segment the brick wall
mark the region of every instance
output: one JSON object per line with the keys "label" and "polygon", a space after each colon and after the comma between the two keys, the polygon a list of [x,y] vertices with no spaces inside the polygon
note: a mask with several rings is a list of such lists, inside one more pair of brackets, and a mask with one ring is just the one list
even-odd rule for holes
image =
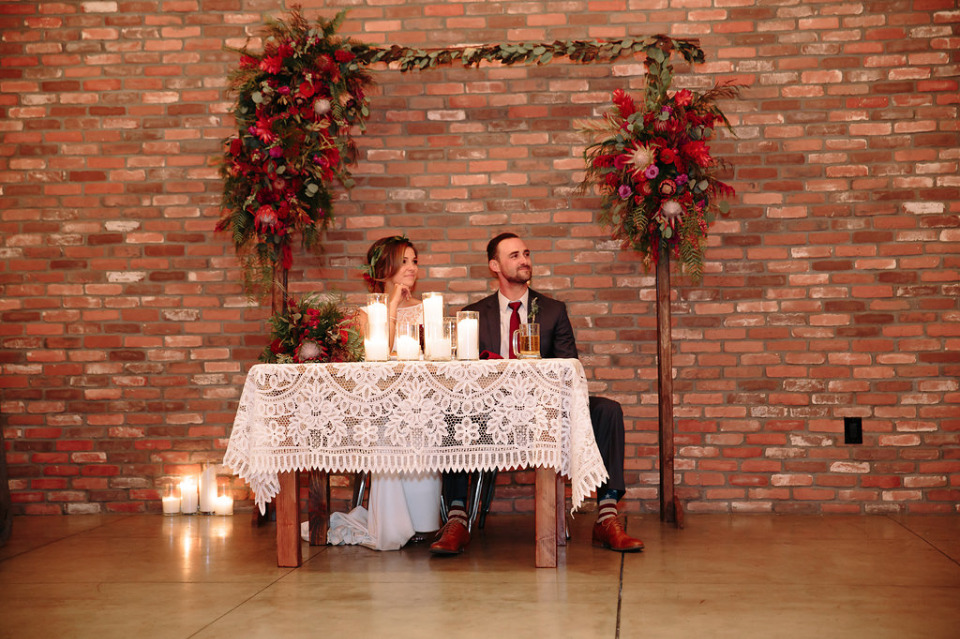
{"label": "brick wall", "polygon": [[[733,163],[738,197],[730,214],[713,227],[702,286],[673,276],[678,493],[691,512],[957,512],[960,507],[960,140],[958,136],[960,12],[954,0],[843,1],[665,0],[450,2],[355,0],[303,3],[309,15],[351,7],[343,32],[369,43],[419,46],[640,36],[660,33],[701,39],[708,63],[678,76],[675,87],[705,88],[724,78],[748,84],[742,99],[724,107],[739,136],[716,143],[713,150]],[[214,233],[221,186],[213,161],[232,125],[224,78],[238,61],[223,45],[240,46],[282,3],[240,0],[0,2],[0,284],[2,421],[15,509],[28,514],[159,511],[158,483],[222,458],[245,373],[264,344],[266,310],[246,302],[230,239]],[[535,287],[569,302],[591,388],[621,401],[627,414],[628,508],[657,511],[657,410],[654,278],[596,224],[597,200],[577,195],[583,141],[573,132],[572,119],[599,114],[615,88],[642,89],[640,59],[610,65],[458,68],[407,74],[376,67],[371,123],[362,139],[357,188],[342,198],[322,256],[299,255],[292,290],[340,290],[359,301],[362,287],[355,267],[371,240],[403,229],[421,248],[422,290],[445,290],[457,307],[490,289],[482,247],[501,228],[523,233],[535,254]],[[530,510],[530,472],[505,475],[497,508]],[[844,416],[863,418],[864,444],[843,444]]]}

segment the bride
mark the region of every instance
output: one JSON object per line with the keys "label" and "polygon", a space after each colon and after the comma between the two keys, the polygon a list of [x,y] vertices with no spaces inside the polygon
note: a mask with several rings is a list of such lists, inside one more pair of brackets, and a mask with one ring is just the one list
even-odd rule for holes
{"label": "bride", "polygon": [[[359,506],[348,513],[332,513],[328,538],[330,544],[359,544],[378,550],[393,550],[401,548],[416,534],[436,531],[440,526],[440,492],[441,482],[439,473],[379,473],[372,475],[368,509]],[[368,250],[364,276],[372,293],[386,293],[388,312],[388,333],[392,350],[397,326],[406,323],[423,324],[423,309],[421,301],[412,295],[418,276],[418,254],[413,244],[404,235],[378,239]],[[365,313],[360,310],[359,326],[365,326],[366,320]]]}

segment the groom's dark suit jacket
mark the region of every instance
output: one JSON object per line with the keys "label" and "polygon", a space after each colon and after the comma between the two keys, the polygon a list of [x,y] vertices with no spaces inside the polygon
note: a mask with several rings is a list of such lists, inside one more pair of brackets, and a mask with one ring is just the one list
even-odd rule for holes
{"label": "groom's dark suit jacket", "polygon": [[[590,412],[595,438],[609,475],[608,482],[598,490],[598,498],[608,489],[625,491],[625,481],[623,473],[625,440],[622,408],[619,403],[607,398],[590,396]],[[573,330],[564,303],[529,289],[528,306],[538,308],[534,321],[540,324],[541,358],[579,358]],[[479,350],[499,354],[501,339],[498,293],[494,294],[463,308],[463,310],[479,312]],[[456,488],[451,485],[447,495],[466,495],[466,475],[464,474]]]}
{"label": "groom's dark suit jacket", "polygon": [[[533,321],[540,324],[540,349],[542,358],[578,358],[578,353],[573,330],[564,303],[529,289],[528,306],[537,308],[538,311]],[[462,310],[479,312],[479,349],[500,354],[501,335],[498,293],[494,294],[467,306]]]}

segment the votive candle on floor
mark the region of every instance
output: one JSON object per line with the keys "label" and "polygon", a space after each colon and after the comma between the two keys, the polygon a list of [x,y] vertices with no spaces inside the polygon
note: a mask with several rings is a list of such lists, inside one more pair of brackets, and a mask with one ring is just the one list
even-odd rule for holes
{"label": "votive candle on floor", "polygon": [[162,511],[164,515],[170,516],[179,514],[181,509],[181,502],[180,498],[174,495],[162,496]]}
{"label": "votive candle on floor", "polygon": [[214,510],[214,515],[233,515],[233,499],[225,494],[215,499]]}

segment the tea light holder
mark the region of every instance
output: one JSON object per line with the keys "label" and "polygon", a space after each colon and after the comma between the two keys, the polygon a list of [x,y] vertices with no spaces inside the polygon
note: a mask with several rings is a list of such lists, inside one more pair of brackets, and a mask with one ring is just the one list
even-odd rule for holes
{"label": "tea light holder", "polygon": [[181,501],[177,484],[169,481],[164,487],[161,499],[162,503],[162,512],[164,516],[174,516],[180,514],[181,506]]}
{"label": "tea light holder", "polygon": [[408,361],[411,360],[418,360],[420,356],[420,328],[419,324],[409,322],[405,322],[397,325],[396,335],[394,344],[398,360]]}

